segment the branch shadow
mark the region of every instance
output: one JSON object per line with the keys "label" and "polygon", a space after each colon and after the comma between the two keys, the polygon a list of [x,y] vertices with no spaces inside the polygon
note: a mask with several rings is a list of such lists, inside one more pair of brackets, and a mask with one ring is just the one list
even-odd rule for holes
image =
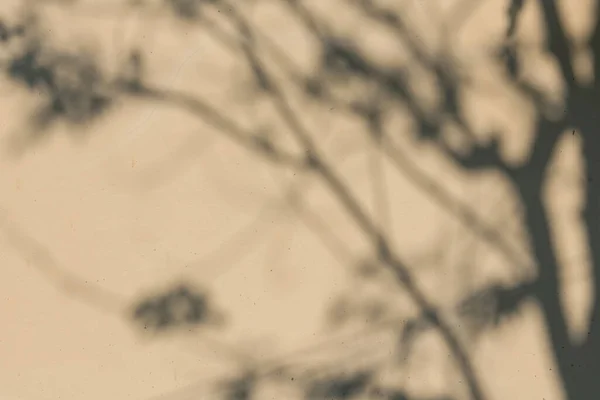
{"label": "branch shadow", "polygon": [[[577,129],[585,142],[581,156],[586,166],[585,205],[581,222],[587,233],[595,289],[600,285],[600,252],[596,244],[600,237],[600,192],[593,183],[595,171],[600,169],[597,159],[600,149],[595,115],[600,104],[598,87],[579,83],[573,68],[572,49],[554,0],[542,3],[543,24],[547,39],[547,53],[555,58],[568,89],[564,97],[565,109],[562,115],[547,115],[546,99],[522,78],[516,36],[523,0],[511,0],[505,16],[509,22],[499,62],[507,77],[535,107],[534,142],[528,159],[520,165],[507,161],[499,149],[505,132],[477,132],[467,121],[460,92],[469,82],[451,54],[433,54],[417,42],[401,14],[368,1],[349,1],[366,18],[392,30],[397,41],[407,48],[414,62],[434,76],[441,101],[437,108],[424,105],[412,86],[407,65],[380,67],[352,39],[333,34],[333,27],[298,1],[287,0],[288,9],[317,42],[320,56],[314,73],[303,76],[291,67],[282,67],[297,90],[323,108],[335,109],[357,118],[365,126],[365,134],[380,145],[378,150],[402,173],[485,242],[504,254],[508,264],[530,267],[507,243],[500,232],[473,212],[474,205],[458,203],[435,178],[427,176],[392,146],[394,134],[385,129],[386,118],[398,108],[409,114],[415,128],[407,135],[414,142],[435,148],[445,159],[467,176],[491,171],[500,173],[513,187],[523,210],[523,221],[537,269],[536,277],[505,286],[496,282],[466,295],[451,311],[476,326],[476,330],[494,329],[519,313],[527,302],[534,301],[541,310],[564,391],[569,399],[594,398],[600,393],[600,386],[594,376],[600,357],[600,301],[594,296],[589,333],[583,343],[575,343],[569,335],[566,315],[561,305],[560,264],[552,237],[547,205],[543,197],[543,187],[557,144],[565,132]],[[105,78],[89,55],[64,54],[48,50],[42,41],[29,39],[4,69],[9,77],[30,90],[44,92],[44,100],[35,120],[35,137],[57,119],[76,125],[88,124],[106,112],[119,93],[183,108],[256,155],[273,163],[319,176],[375,249],[373,266],[391,271],[400,291],[406,291],[419,308],[419,316],[395,327],[406,351],[425,331],[436,330],[451,350],[473,400],[487,399],[470,356],[473,350],[447,321],[443,311],[425,294],[391,240],[338,175],[335,167],[324,157],[314,133],[305,128],[302,116],[287,101],[286,92],[271,71],[277,63],[261,53],[260,38],[255,27],[228,1],[210,1],[221,6],[238,33],[233,46],[256,80],[258,95],[269,99],[305,152],[299,154],[284,151],[269,140],[240,126],[225,110],[219,110],[204,99],[150,85],[143,80],[144,58],[140,49],[131,52],[129,78]],[[131,319],[156,333],[201,325],[210,320],[206,294],[182,284],[166,292],[149,296],[134,307]],[[307,399],[351,399],[366,395],[384,399],[421,399],[400,389],[373,387],[378,367],[354,375],[298,380]],[[225,385],[228,400],[252,399],[261,373],[252,371]],[[164,0],[176,15],[187,21],[202,21],[202,9],[207,2],[188,0]],[[357,82],[377,89],[378,101],[365,101],[363,92],[351,99],[335,94]],[[0,40],[4,42],[27,36],[28,24],[10,27],[0,23]],[[458,148],[449,141],[444,128],[450,123],[456,125],[466,148]],[[597,69],[600,49],[593,47],[600,39],[600,29],[596,26],[589,43]],[[353,312],[348,305],[338,302],[332,317],[342,320]],[[381,310],[372,306],[366,318],[376,320]],[[319,226],[326,225],[317,217],[312,219]]]}

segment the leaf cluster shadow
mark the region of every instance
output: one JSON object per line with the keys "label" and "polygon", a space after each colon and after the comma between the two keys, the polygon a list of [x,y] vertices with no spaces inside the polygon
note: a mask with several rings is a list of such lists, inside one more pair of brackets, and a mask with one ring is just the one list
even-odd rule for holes
{"label": "leaf cluster shadow", "polygon": [[[402,346],[409,350],[423,332],[435,331],[446,344],[473,400],[487,399],[471,356],[472,350],[436,303],[419,286],[406,260],[340,176],[319,145],[319,137],[309,130],[272,71],[276,67],[286,72],[286,81],[324,109],[348,114],[364,125],[366,134],[390,163],[487,244],[502,253],[508,265],[526,270],[533,267],[536,275],[511,285],[491,284],[467,294],[464,300],[449,308],[479,332],[499,326],[505,319],[517,315],[526,301],[532,301],[540,308],[564,391],[569,400],[594,399],[600,394],[599,382],[595,376],[600,358],[600,302],[595,294],[588,333],[582,343],[575,342],[569,334],[567,319],[561,303],[560,267],[543,190],[552,157],[562,136],[578,129],[583,143],[581,155],[587,176],[583,189],[585,198],[581,221],[591,256],[592,282],[597,291],[600,286],[600,190],[591,183],[600,169],[600,137],[597,133],[597,112],[600,101],[600,88],[597,83],[580,83],[574,71],[571,45],[554,0],[540,1],[547,52],[556,61],[566,88],[562,113],[548,113],[550,101],[520,74],[520,49],[513,43],[524,1],[512,0],[505,16],[509,20],[505,43],[498,58],[510,85],[534,106],[533,144],[528,159],[518,165],[505,159],[500,150],[505,132],[479,132],[467,121],[460,91],[472,83],[456,59],[447,53],[435,54],[416,41],[401,13],[369,1],[347,1],[367,19],[393,31],[395,39],[409,51],[411,60],[434,77],[440,100],[435,106],[423,104],[412,86],[407,65],[382,67],[368,57],[352,39],[335,34],[330,22],[296,0],[285,0],[286,7],[318,44],[320,56],[316,72],[304,73],[265,40],[237,7],[225,0],[209,2],[227,17],[238,33],[223,41],[239,56],[253,76],[262,97],[269,100],[302,150],[298,153],[286,152],[276,143],[242,127],[227,111],[212,106],[208,100],[184,93],[161,89],[140,78],[144,60],[142,49],[133,50],[131,60],[136,79],[128,80],[128,92],[152,101],[182,107],[235,142],[268,161],[314,175],[327,187],[373,248],[373,265],[390,273],[398,291],[405,293],[418,308],[418,317],[395,325]],[[511,249],[502,233],[478,217],[471,204],[463,204],[411,162],[396,144],[399,133],[386,131],[386,118],[398,109],[408,112],[415,128],[404,138],[433,149],[468,177],[490,171],[500,174],[516,193],[535,266],[529,265]],[[89,58],[52,53],[42,56],[42,45],[36,41],[26,46],[5,68],[9,76],[33,90],[44,90],[47,100],[44,122],[61,117],[75,123],[87,122],[105,111],[112,97],[105,95],[106,80]],[[132,319],[154,332],[205,324],[208,304],[207,296],[185,285],[144,300],[135,307]],[[371,386],[379,370],[376,366],[357,375],[298,381],[308,399],[351,399],[367,393],[386,399],[418,399],[400,390],[380,389],[377,396]],[[217,31],[200,16],[204,1],[168,0],[168,4],[183,18],[193,19],[213,33]],[[230,400],[252,399],[256,380],[261,376],[260,371],[233,382],[228,389]],[[593,60],[596,79],[600,70],[600,27],[597,21],[588,43]],[[448,123],[456,127],[464,148],[457,149],[445,134]],[[22,32],[20,28],[0,27],[0,38],[5,41]],[[373,97],[362,92],[346,95],[352,85],[373,89]],[[333,318],[342,319],[350,311],[345,306],[333,311]],[[374,307],[368,317],[375,319],[379,311]],[[594,11],[599,21],[600,3]]]}

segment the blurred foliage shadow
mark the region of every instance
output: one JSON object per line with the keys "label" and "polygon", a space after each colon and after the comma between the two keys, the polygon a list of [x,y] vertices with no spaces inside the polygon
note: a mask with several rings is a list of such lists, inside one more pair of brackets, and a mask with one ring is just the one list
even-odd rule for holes
{"label": "blurred foliage shadow", "polygon": [[[333,24],[299,1],[286,0],[281,2],[318,44],[319,61],[315,70],[305,74],[282,57],[277,58],[273,47],[261,44],[262,37],[237,6],[228,1],[165,0],[164,4],[183,20],[206,24],[202,7],[217,7],[236,30],[230,43],[254,80],[257,97],[269,99],[292,136],[302,147],[301,153],[285,152],[276,142],[241,127],[227,111],[217,109],[204,99],[183,93],[161,89],[143,80],[144,60],[143,49],[132,49],[128,72],[122,76],[106,78],[90,53],[61,53],[30,32],[36,30],[26,23],[10,26],[0,23],[0,38],[5,44],[19,39],[22,43],[4,68],[8,76],[28,88],[43,93],[44,103],[36,118],[36,136],[52,121],[60,119],[76,125],[87,124],[106,112],[118,94],[126,93],[184,108],[258,156],[317,176],[337,199],[341,208],[352,218],[374,250],[368,276],[375,276],[380,269],[390,272],[386,279],[418,306],[417,315],[400,322],[385,302],[363,301],[355,291],[346,299],[336,299],[330,317],[339,326],[355,317],[362,320],[380,321],[391,318],[399,349],[395,361],[404,361],[419,338],[426,332],[436,332],[453,355],[455,369],[463,378],[471,399],[486,399],[478,371],[471,360],[474,348],[452,321],[463,321],[470,332],[479,334],[518,315],[528,300],[540,307],[563,389],[568,400],[595,399],[600,395],[600,384],[595,376],[600,358],[600,301],[594,296],[588,334],[580,344],[569,335],[566,313],[561,306],[560,264],[552,237],[547,205],[543,197],[543,188],[557,144],[563,135],[577,130],[583,141],[581,155],[587,176],[583,185],[584,204],[580,223],[586,232],[591,259],[592,280],[596,290],[600,287],[600,192],[592,183],[594,174],[599,170],[600,138],[596,132],[600,85],[580,82],[573,66],[572,48],[555,0],[539,2],[546,41],[544,51],[555,60],[566,88],[562,99],[563,113],[551,112],[558,106],[521,74],[522,53],[515,38],[524,1],[508,1],[505,16],[509,24],[495,60],[510,85],[534,107],[533,144],[528,159],[516,164],[504,158],[500,149],[506,133],[499,130],[477,131],[468,120],[461,95],[473,82],[463,68],[465,62],[446,51],[432,52],[416,40],[403,13],[371,1],[348,0],[347,4],[368,20],[389,29],[410,54],[412,62],[432,76],[440,101],[432,105],[424,103],[411,83],[411,65],[382,66],[369,57],[352,38],[334,33]],[[504,256],[508,265],[526,271],[533,268],[536,274],[509,285],[495,282],[470,291],[456,304],[440,306],[422,290],[407,262],[375,218],[367,212],[321,150],[317,135],[309,130],[272,70],[278,67],[286,73],[286,82],[324,109],[348,114],[364,125],[365,134],[401,174],[411,175],[413,180],[464,225]],[[428,178],[395,152],[398,132],[387,132],[386,122],[397,109],[408,113],[414,128],[404,139],[437,150],[442,158],[468,176],[494,171],[508,181],[522,210],[522,217],[535,267],[528,264],[508,246],[503,234],[470,211],[476,204],[460,203],[433,179]],[[166,292],[147,297],[135,305],[132,317],[142,328],[156,333],[202,325],[211,320],[207,294],[182,284]],[[357,399],[361,396],[388,399],[423,399],[398,388],[377,387],[378,365],[355,374],[296,380],[306,399]],[[279,369],[256,367],[225,385],[228,400],[254,399],[259,380]],[[600,24],[596,22],[588,42],[596,78],[600,70]],[[457,127],[458,142],[449,139],[447,126]],[[600,3],[594,10],[596,19],[600,20]],[[367,274],[358,277],[367,282]]]}

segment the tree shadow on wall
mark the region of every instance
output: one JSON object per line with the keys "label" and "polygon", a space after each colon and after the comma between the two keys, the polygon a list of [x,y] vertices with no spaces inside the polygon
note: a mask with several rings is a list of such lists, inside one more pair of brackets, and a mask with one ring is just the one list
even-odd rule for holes
{"label": "tree shadow on wall", "polygon": [[[516,164],[504,158],[500,148],[509,132],[478,132],[469,123],[461,96],[465,89],[473,84],[472,78],[461,69],[461,60],[446,54],[434,54],[417,42],[403,16],[398,12],[369,1],[349,1],[350,6],[361,12],[368,20],[388,28],[408,51],[416,64],[434,77],[441,102],[436,108],[425,106],[412,86],[408,66],[382,67],[368,57],[352,39],[334,34],[328,20],[296,1],[286,2],[308,33],[320,42],[321,60],[316,74],[305,76],[291,74],[287,77],[325,109],[335,109],[360,118],[364,123],[366,133],[375,140],[386,139],[381,150],[403,175],[407,175],[466,226],[505,257],[508,266],[519,268],[525,277],[532,267],[536,275],[509,285],[496,282],[475,290],[454,306],[454,313],[479,332],[500,326],[505,321],[519,314],[525,303],[533,301],[541,310],[562,385],[569,399],[592,398],[600,393],[600,388],[594,376],[600,359],[599,300],[594,296],[587,335],[581,343],[570,336],[559,283],[560,268],[556,246],[551,238],[549,212],[543,192],[551,161],[561,138],[577,130],[583,142],[581,156],[587,177],[583,180],[584,204],[582,218],[578,221],[586,233],[591,258],[592,284],[599,288],[600,253],[594,244],[600,239],[600,193],[592,183],[595,171],[600,170],[596,154],[600,153],[600,140],[597,134],[596,114],[600,103],[600,90],[597,83],[581,83],[574,71],[571,44],[555,1],[541,2],[541,14],[547,45],[543,50],[556,61],[567,89],[560,101],[552,99],[522,74],[521,65],[524,50],[515,37],[524,1],[514,0],[508,3],[506,14],[508,25],[505,41],[496,52],[495,61],[503,70],[508,85],[535,109],[533,143],[528,159]],[[523,212],[522,223],[529,239],[529,250],[535,262],[533,266],[512,251],[503,234],[472,212],[475,204],[459,205],[437,182],[433,181],[393,151],[393,137],[398,132],[386,132],[386,119],[395,110],[407,111],[415,127],[410,140],[433,148],[467,176],[490,172],[501,174],[510,185]],[[460,347],[441,315],[414,286],[399,257],[351,195],[336,178],[328,161],[317,158],[299,165],[312,170],[330,185],[343,207],[354,217],[378,248],[377,257],[384,268],[393,270],[398,282],[422,308],[422,314],[400,329],[403,342],[408,346],[421,331],[438,330],[451,349],[469,383],[472,398],[485,398],[469,365],[467,350]],[[248,21],[233,9],[228,15],[243,37],[240,51],[262,90],[262,95],[270,99],[295,136],[305,145],[308,154],[314,157],[318,148],[303,128],[302,118],[294,112],[270,71],[273,65],[263,60],[254,42],[259,41]],[[587,43],[594,62],[596,76],[600,70],[600,4],[595,4],[594,12],[597,20]],[[376,88],[376,102],[361,92],[352,97],[345,95],[351,85]],[[460,146],[448,139],[448,125],[457,128]],[[329,396],[344,384],[329,386],[324,384],[320,393]],[[351,396],[355,386],[349,385],[338,397]],[[307,398],[321,395],[311,391]]]}
{"label": "tree shadow on wall", "polygon": [[173,286],[162,292],[147,296],[139,301],[133,308],[131,316],[137,326],[148,333],[154,335],[180,330],[190,330],[202,326],[209,326],[214,327],[221,326],[225,321],[222,313],[218,311],[211,302],[207,293],[200,288],[181,283]]}
{"label": "tree shadow on wall", "polygon": [[[577,130],[583,144],[580,155],[587,175],[582,184],[584,203],[580,223],[587,236],[586,244],[591,256],[591,282],[597,290],[600,284],[600,192],[592,183],[599,166],[600,138],[596,133],[600,85],[580,82],[574,71],[571,44],[554,0],[539,2],[547,45],[544,51],[555,60],[567,91],[557,103],[524,77],[519,67],[523,52],[514,36],[524,1],[512,0],[507,10],[508,31],[495,60],[503,70],[508,84],[534,108],[533,144],[528,159],[518,165],[505,159],[499,150],[509,132],[479,132],[469,124],[461,94],[472,82],[461,68],[461,62],[448,54],[434,54],[417,41],[401,13],[364,0],[347,2],[370,21],[391,30],[393,36],[409,53],[413,62],[433,76],[440,103],[434,107],[425,106],[411,85],[409,65],[382,66],[374,61],[350,38],[333,33],[332,23],[298,1],[284,2],[306,31],[319,45],[320,62],[315,72],[303,73],[288,66],[280,66],[291,82],[320,108],[348,114],[364,125],[365,135],[378,144],[381,152],[392,165],[471,231],[505,257],[507,267],[535,270],[534,276],[508,286],[495,282],[468,293],[453,310],[478,330],[497,327],[509,317],[518,315],[526,301],[533,301],[541,311],[564,393],[572,400],[598,398],[600,387],[595,375],[600,357],[600,302],[595,294],[587,334],[580,343],[569,334],[566,312],[561,305],[560,264],[552,237],[548,206],[542,195],[552,157],[562,136]],[[420,310],[416,318],[394,326],[404,346],[411,347],[424,332],[436,331],[448,346],[474,400],[486,399],[477,372],[470,359],[471,349],[458,338],[459,334],[419,286],[404,258],[343,181],[319,147],[271,71],[275,63],[258,50],[256,29],[227,2],[214,1],[210,4],[221,5],[238,34],[236,52],[251,73],[264,98],[269,99],[293,136],[305,147],[300,155],[286,152],[236,123],[226,110],[217,110],[201,97],[166,91],[139,83],[132,86],[137,95],[166,104],[181,106],[260,156],[316,175],[337,199],[341,208],[352,218],[374,250],[374,265],[389,272],[399,292],[407,293]],[[440,183],[425,174],[394,146],[400,133],[386,129],[388,118],[397,110],[410,116],[414,129],[403,138],[416,145],[427,146],[468,177],[490,171],[501,175],[510,185],[522,211],[522,224],[527,233],[533,267],[514,254],[503,233],[483,220],[473,210],[477,205],[458,202]],[[111,97],[104,97],[102,76],[85,57],[40,56],[39,45],[26,46],[6,69],[10,77],[33,89],[43,88],[46,98],[47,121],[58,117],[75,123],[91,120],[106,109]],[[135,307],[133,319],[159,333],[172,328],[186,328],[204,321],[206,297],[186,287],[179,287],[170,292],[151,297]],[[368,393],[390,399],[413,398],[396,389],[371,388],[377,368],[358,373],[296,380],[308,399],[330,398],[349,399]],[[256,371],[230,383],[229,399],[252,399],[257,380],[274,374]],[[597,21],[586,45],[592,56],[596,79],[600,72],[600,29]],[[187,18],[197,17],[201,2],[169,0]],[[375,101],[363,92],[347,97],[351,85],[376,89]],[[448,139],[448,125],[456,128],[462,147]],[[138,67],[144,62],[140,51],[131,58]],[[67,83],[59,77],[61,68],[72,79]]]}
{"label": "tree shadow on wall", "polygon": [[[33,95],[33,103],[37,104],[22,130],[8,139],[12,142],[8,148],[19,154],[46,137],[57,123],[66,124],[74,138],[83,138],[91,124],[108,113],[120,95],[135,90],[136,77],[131,76],[132,70],[130,66],[113,77],[104,70],[93,48],[76,40],[73,45],[68,48],[56,46],[52,41],[52,37],[44,32],[38,16],[33,12],[20,20],[11,24],[0,21],[0,46],[8,55],[0,66],[9,80],[26,89]],[[134,65],[134,54],[128,64]]]}

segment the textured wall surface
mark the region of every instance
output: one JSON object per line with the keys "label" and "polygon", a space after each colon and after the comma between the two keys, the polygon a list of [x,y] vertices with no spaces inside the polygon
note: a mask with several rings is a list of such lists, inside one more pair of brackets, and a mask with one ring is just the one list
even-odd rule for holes
{"label": "textured wall surface", "polygon": [[[219,398],[212,390],[214,380],[237,370],[247,355],[259,361],[319,365],[329,362],[341,367],[382,362],[398,343],[393,333],[375,328],[357,336],[336,336],[324,321],[333,300],[341,294],[375,299],[392,307],[400,320],[415,311],[405,292],[387,283],[364,285],[352,273],[357,262],[373,254],[362,233],[323,184],[310,173],[296,173],[255,155],[221,132],[220,120],[190,103],[124,95],[115,100],[108,111],[92,121],[75,124],[60,119],[42,128],[34,120],[45,95],[3,75],[0,81],[0,349],[0,399],[47,400],[156,399]],[[251,70],[239,58],[241,44],[227,41],[237,35],[225,9],[207,5],[202,16],[213,24],[179,17],[158,0],[138,8],[111,0],[32,3],[27,6],[40,12],[40,35],[65,52],[88,51],[109,75],[123,66],[132,49],[141,49],[145,58],[145,79],[163,90],[203,99],[248,132],[268,132],[293,154],[298,148],[285,124],[258,89]],[[461,322],[448,307],[467,292],[495,278],[507,282],[527,274],[461,224],[450,207],[441,206],[430,194],[377,152],[363,123],[334,107],[324,107],[301,95],[283,68],[272,67],[297,114],[364,209],[386,230],[395,249],[412,265],[419,284],[462,333]],[[492,60],[505,31],[507,1],[407,0],[387,2],[409,21],[413,42],[432,54],[449,48],[475,82],[461,94],[466,117],[477,131],[505,131],[500,150],[505,157],[518,163],[529,151],[534,110],[510,84]],[[465,336],[489,399],[564,399],[554,371],[545,329],[534,302],[515,319],[475,340]],[[465,174],[428,147],[415,144],[408,133],[416,128],[406,110],[399,107],[386,124],[407,162],[412,163],[501,232],[519,258],[528,259],[528,244],[511,187],[496,173]],[[577,136],[565,137],[555,158],[547,190],[563,271],[564,296],[574,332],[584,328],[588,297],[580,232],[570,223],[582,199],[572,177],[580,173]],[[438,90],[405,43],[342,0],[315,0],[302,3],[329,24],[332,34],[352,40],[381,68],[405,68],[414,91],[427,104],[435,104]],[[223,319],[220,327],[193,327],[149,338],[130,317],[131,308],[141,297],[183,282],[207,291]],[[318,69],[322,50],[283,0],[244,1],[238,11],[256,28],[257,38],[301,75]],[[382,379],[424,395],[447,393],[464,396],[464,387],[438,337],[423,336],[409,365],[382,373]],[[542,39],[539,9],[530,5],[521,16],[523,46],[528,46],[523,71],[550,96],[560,96],[556,67],[539,50]],[[574,41],[588,34],[591,0],[571,0],[564,10]],[[350,80],[339,89],[342,98],[368,99],[378,89]],[[258,399],[295,399],[294,386],[265,384]],[[17,20],[24,2],[6,2],[3,19]],[[14,137],[37,137],[18,154],[11,150]],[[589,73],[589,63],[583,55],[575,57],[581,80]],[[314,216],[293,208],[300,196]],[[345,329],[362,329],[376,323],[367,319]],[[326,225],[337,239],[328,237],[316,222]]]}

